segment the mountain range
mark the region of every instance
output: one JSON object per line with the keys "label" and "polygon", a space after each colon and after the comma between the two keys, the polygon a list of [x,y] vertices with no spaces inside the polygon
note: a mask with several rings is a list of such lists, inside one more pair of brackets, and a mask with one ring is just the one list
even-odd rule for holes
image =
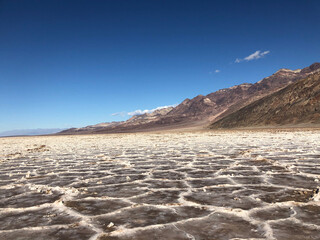
{"label": "mountain range", "polygon": [[274,93],[260,99],[248,105],[218,121],[211,124],[209,128],[241,128],[248,127],[271,126],[277,126],[281,125],[290,126],[303,126],[301,127],[316,125],[320,125],[320,72],[318,72],[308,76],[307,78],[300,80]]}
{"label": "mountain range", "polygon": [[13,136],[26,136],[39,135],[43,135],[52,134],[60,132],[65,129],[57,128],[51,128],[47,129],[22,129],[12,130],[8,131],[0,132],[0,137]]}
{"label": "mountain range", "polygon": [[[73,128],[62,131],[61,134],[114,133],[164,130],[184,128],[220,128],[243,127],[271,125],[275,125],[296,124],[306,122],[310,124],[317,123],[317,114],[305,118],[301,111],[284,104],[292,104],[304,109],[303,111],[311,111],[308,105],[295,105],[293,102],[306,101],[308,96],[314,96],[313,100],[313,105],[319,110],[319,96],[317,92],[313,92],[302,84],[309,84],[310,79],[314,79],[315,84],[319,84],[316,79],[320,71],[320,63],[314,63],[308,67],[301,69],[294,70],[286,69],[281,69],[270,76],[263,79],[253,84],[246,83],[223,89],[211,93],[205,96],[199,95],[191,99],[186,99],[177,106],[157,110],[151,113],[134,116],[126,121],[106,123],[102,123],[81,128]],[[285,113],[291,111],[289,115],[296,120],[288,120]],[[276,104],[281,98],[281,107]],[[303,88],[301,93],[297,90]],[[280,116],[275,119],[274,116]],[[303,91],[305,95],[301,95]],[[286,101],[290,99],[289,103]]]}

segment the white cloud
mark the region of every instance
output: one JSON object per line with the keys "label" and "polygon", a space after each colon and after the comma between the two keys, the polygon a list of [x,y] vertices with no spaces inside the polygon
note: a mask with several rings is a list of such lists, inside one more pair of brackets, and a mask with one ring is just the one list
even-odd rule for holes
{"label": "white cloud", "polygon": [[119,116],[124,117],[126,114],[126,112],[119,112],[111,114],[111,116]]}
{"label": "white cloud", "polygon": [[120,112],[111,114],[111,116],[126,116],[126,115],[130,116],[141,115],[147,113],[151,113],[157,110],[164,109],[164,108],[173,107],[177,106],[177,104],[173,104],[175,105],[162,106],[152,109],[149,110],[149,109],[142,110],[140,109],[130,112]]}
{"label": "white cloud", "polygon": [[262,52],[259,50],[257,50],[257,51],[242,59],[237,58],[235,61],[235,63],[239,63],[243,61],[250,61],[254,60],[259,59],[270,53],[270,51],[266,51]]}
{"label": "white cloud", "polygon": [[208,74],[218,73],[222,71],[218,69],[217,69],[213,71],[208,72],[210,73]]}
{"label": "white cloud", "polygon": [[128,112],[127,115],[132,116],[137,115],[141,115],[146,113],[150,113],[153,111],[151,110],[147,110],[149,109],[143,110],[137,109],[139,110],[131,111],[133,112]]}
{"label": "white cloud", "polygon": [[176,104],[174,105],[162,106],[149,110],[148,109],[142,110],[139,109],[132,112],[127,113],[127,115],[131,116],[140,115],[147,113],[151,113],[157,110],[158,110],[170,107],[175,107],[176,105]]}
{"label": "white cloud", "polygon": [[243,58],[247,61],[251,61],[252,60],[261,58],[265,55],[271,52],[269,51],[260,52],[262,51],[256,51],[256,52],[252,54],[245,58]]}

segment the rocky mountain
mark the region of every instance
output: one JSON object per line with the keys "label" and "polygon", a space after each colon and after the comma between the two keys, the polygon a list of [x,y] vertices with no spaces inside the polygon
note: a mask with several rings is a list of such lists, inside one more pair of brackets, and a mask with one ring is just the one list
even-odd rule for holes
{"label": "rocky mountain", "polygon": [[301,126],[320,125],[320,70],[319,72],[314,73],[303,79],[291,84],[284,88],[272,94],[258,100],[231,114],[212,124],[211,124],[210,128],[234,128],[264,126],[270,125],[275,126],[284,125],[288,126],[292,125],[296,126],[300,125]]}
{"label": "rocky mountain", "polygon": [[136,115],[132,117],[128,120],[126,122],[127,125],[131,124],[134,125],[147,124],[147,123],[155,121],[159,118],[168,114],[174,107],[165,107],[167,108],[163,108],[153,111],[155,112],[142,114],[140,115]]}
{"label": "rocky mountain", "polygon": [[173,109],[173,107],[168,107],[164,108],[158,109],[151,113],[147,113],[139,115],[135,115],[126,121],[114,122],[108,123],[102,123],[94,125],[87,126],[82,128],[73,128],[62,131],[60,134],[79,134],[94,133],[98,133],[103,132],[107,130],[109,132],[117,132],[128,131],[134,129],[138,130],[141,126],[145,126],[156,121],[160,118],[165,115]]}
{"label": "rocky mountain", "polygon": [[320,69],[320,63],[315,63],[310,66],[303,69],[292,70],[286,69],[281,69],[272,75],[261,80],[254,84],[246,83],[223,89],[209,94],[205,96],[199,95],[191,99],[186,99],[174,108],[162,109],[158,112],[151,113],[135,116],[126,121],[100,124],[76,129],[70,129],[62,132],[63,134],[84,133],[102,133],[125,132],[145,131],[159,129],[170,129],[192,127],[203,127],[224,117],[261,98],[277,91],[296,81],[304,78]]}
{"label": "rocky mountain", "polygon": [[117,122],[111,122],[101,123],[80,128],[72,128],[61,131],[59,134],[81,134],[92,133],[106,129],[111,129],[121,125],[125,122],[124,121],[121,121]]}

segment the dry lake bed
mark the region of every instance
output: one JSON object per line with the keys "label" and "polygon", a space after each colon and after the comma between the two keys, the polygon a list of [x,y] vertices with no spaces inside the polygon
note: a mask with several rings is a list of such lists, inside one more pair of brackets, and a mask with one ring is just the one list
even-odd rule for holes
{"label": "dry lake bed", "polygon": [[179,240],[270,239],[287,240],[320,239],[320,131],[297,131],[293,132],[261,131],[229,131],[222,132],[166,133],[69,136],[51,136],[0,138],[0,240],[17,240],[24,239],[41,240],[62,239],[71,240],[92,239],[105,240],[130,239],[139,240],[168,239]]}

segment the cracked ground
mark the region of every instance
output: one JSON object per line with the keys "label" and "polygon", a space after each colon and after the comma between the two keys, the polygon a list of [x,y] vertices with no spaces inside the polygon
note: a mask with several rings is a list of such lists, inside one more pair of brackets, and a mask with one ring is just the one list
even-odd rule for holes
{"label": "cracked ground", "polygon": [[29,239],[36,240],[66,239],[128,240],[171,239],[178,240],[195,239],[199,240],[250,239],[254,240],[269,239],[289,240],[320,239],[320,131],[228,131],[214,132],[175,133],[152,133],[72,136],[51,136],[0,138],[0,239],[6,240]]}

